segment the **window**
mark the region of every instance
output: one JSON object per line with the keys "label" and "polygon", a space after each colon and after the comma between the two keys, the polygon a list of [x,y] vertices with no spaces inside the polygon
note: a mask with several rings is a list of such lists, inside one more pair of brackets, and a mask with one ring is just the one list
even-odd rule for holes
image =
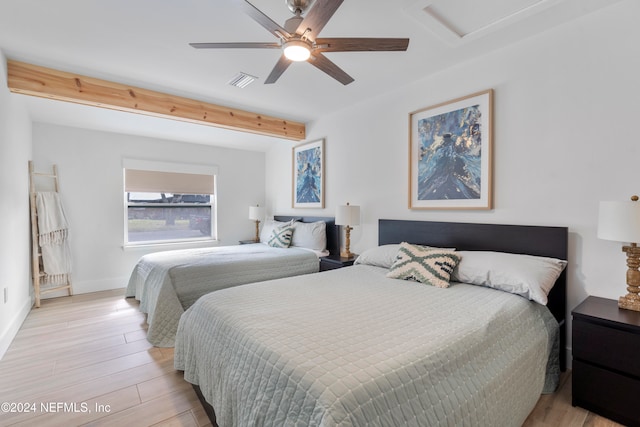
{"label": "window", "polygon": [[134,160],[124,160],[125,230],[125,245],[179,242],[216,239],[216,196],[215,189],[217,168],[209,166],[190,165]]}

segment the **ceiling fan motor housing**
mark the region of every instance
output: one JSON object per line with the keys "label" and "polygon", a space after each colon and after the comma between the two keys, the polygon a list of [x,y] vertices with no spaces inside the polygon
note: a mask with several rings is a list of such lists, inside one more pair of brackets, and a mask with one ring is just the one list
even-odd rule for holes
{"label": "ceiling fan motor housing", "polygon": [[314,0],[285,0],[286,3],[289,9],[295,14],[300,14],[305,12],[310,6],[313,1]]}

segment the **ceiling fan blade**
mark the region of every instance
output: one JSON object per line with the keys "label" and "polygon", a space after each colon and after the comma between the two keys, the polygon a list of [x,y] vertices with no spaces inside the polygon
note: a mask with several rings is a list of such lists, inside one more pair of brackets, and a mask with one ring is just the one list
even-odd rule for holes
{"label": "ceiling fan blade", "polygon": [[357,51],[406,51],[410,40],[406,38],[319,38],[315,40],[317,46],[314,52],[334,52]]}
{"label": "ceiling fan blade", "polygon": [[244,0],[234,0],[234,3],[245,13],[270,32],[275,36],[279,38],[290,38],[291,34],[250,3]]}
{"label": "ceiling fan blade", "polygon": [[271,84],[276,82],[283,73],[289,66],[292,61],[287,58],[283,54],[278,61],[265,81],[264,84]]}
{"label": "ceiling fan blade", "polygon": [[224,42],[222,43],[189,43],[189,45],[195,48],[199,49],[222,48],[275,48],[280,49],[281,45],[275,42],[271,43],[255,42],[240,42],[236,43],[232,42]]}
{"label": "ceiling fan blade", "polygon": [[343,0],[316,0],[315,4],[312,7],[307,13],[297,29],[295,34],[302,35],[307,29],[311,29],[304,35],[313,42],[320,32],[343,2]]}
{"label": "ceiling fan blade", "polygon": [[344,85],[347,85],[355,80],[334,63],[325,56],[318,52],[314,52],[308,60],[308,62],[327,74],[340,82]]}

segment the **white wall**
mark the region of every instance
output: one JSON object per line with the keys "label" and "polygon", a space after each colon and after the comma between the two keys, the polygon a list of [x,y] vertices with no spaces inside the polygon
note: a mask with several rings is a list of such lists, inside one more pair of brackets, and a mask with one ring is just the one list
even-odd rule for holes
{"label": "white wall", "polygon": [[248,218],[249,206],[264,202],[265,186],[262,178],[265,173],[265,153],[245,151],[126,135],[37,123],[33,126],[33,156],[36,167],[40,169],[50,168],[52,164],[58,164],[61,194],[70,225],[70,239],[72,255],[74,292],[81,293],[125,287],[132,269],[138,259],[146,253],[163,249],[158,247],[123,250],[124,204],[122,182],[122,158],[132,158],[218,166],[218,234],[221,245],[237,244],[238,240],[251,238],[254,231],[253,224]]}
{"label": "white wall", "polygon": [[[20,99],[9,91],[3,83],[0,87],[0,194],[0,277],[0,359],[2,357],[30,309],[32,304],[30,292],[30,234],[28,164],[31,154],[31,123],[25,108]],[[0,81],[6,81],[6,59],[0,50]],[[8,294],[8,301],[4,304],[4,291],[6,287]]]}
{"label": "white wall", "polygon": [[[597,240],[596,233],[598,202],[602,200],[625,200],[640,191],[637,169],[640,139],[637,130],[640,94],[640,57],[638,53],[640,3],[629,0],[616,4],[568,24],[481,58],[455,67],[394,92],[323,118],[308,126],[308,140],[326,137],[326,209],[314,213],[332,216],[336,207],[348,201],[361,206],[363,224],[352,232],[352,251],[357,252],[377,244],[377,219],[382,218],[568,226],[570,233],[568,308],[572,308],[588,295],[616,298],[625,293],[625,258],[619,243]],[[494,184],[495,209],[488,211],[412,211],[407,208],[408,176],[408,114],[412,111],[489,88],[495,89],[494,128]],[[267,154],[267,202],[270,210],[282,213],[291,210],[291,147],[276,147]]]}

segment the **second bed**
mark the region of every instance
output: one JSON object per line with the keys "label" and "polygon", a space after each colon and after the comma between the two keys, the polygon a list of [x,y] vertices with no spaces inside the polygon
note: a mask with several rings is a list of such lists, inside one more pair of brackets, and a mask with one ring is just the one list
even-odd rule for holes
{"label": "second bed", "polygon": [[262,243],[160,252],[143,256],[135,266],[130,278],[126,293],[126,297],[134,297],[140,301],[140,310],[147,314],[147,340],[157,347],[173,347],[180,315],[197,300],[207,293],[234,286],[285,277],[319,272],[319,256],[339,252],[339,234],[333,218],[276,216],[274,220],[279,224],[292,221],[297,223],[298,234],[295,247],[281,248],[272,247]]}

